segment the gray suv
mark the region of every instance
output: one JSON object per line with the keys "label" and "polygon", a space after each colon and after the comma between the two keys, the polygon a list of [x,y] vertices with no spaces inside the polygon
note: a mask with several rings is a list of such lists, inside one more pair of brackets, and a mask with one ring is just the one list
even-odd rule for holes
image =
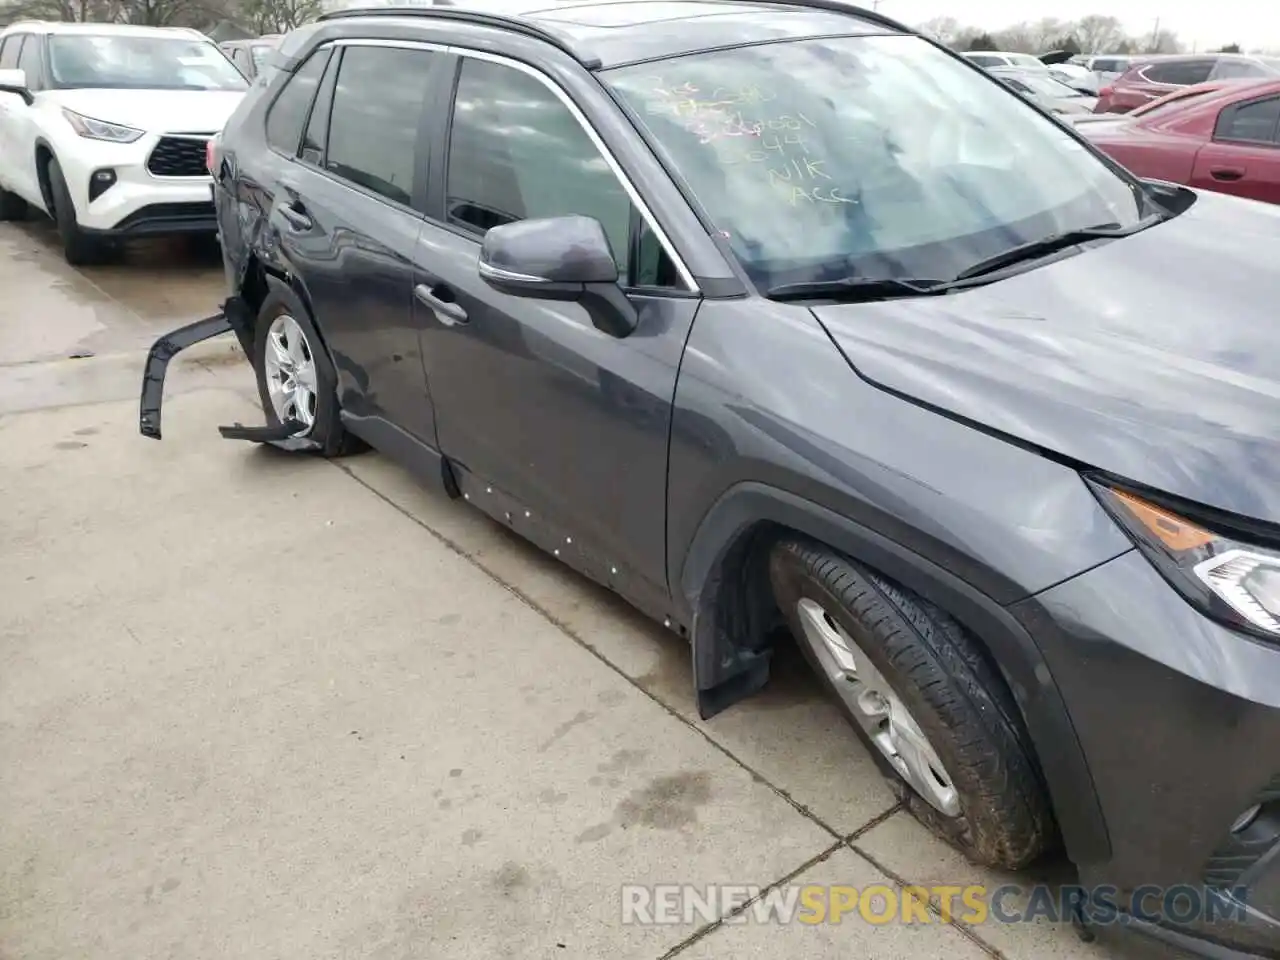
{"label": "gray suv", "polygon": [[333,458],[371,445],[406,465],[440,495],[467,501],[690,640],[699,709],[709,718],[765,686],[776,646],[794,637],[908,808],[977,863],[1019,869],[1061,844],[1080,870],[1082,924],[1119,923],[1175,943],[1274,953],[1280,927],[1280,399],[1273,329],[1280,288],[1280,209],[1136,179],[980,68],[885,17],[831,0],[647,0],[536,5],[517,15],[442,6],[336,14],[286,36],[267,80],[256,83],[209,153],[229,294],[219,313],[157,341],[148,359],[140,409],[142,433],[159,438],[165,364],[189,343],[233,329],[257,372],[265,424],[221,427],[224,435]]}

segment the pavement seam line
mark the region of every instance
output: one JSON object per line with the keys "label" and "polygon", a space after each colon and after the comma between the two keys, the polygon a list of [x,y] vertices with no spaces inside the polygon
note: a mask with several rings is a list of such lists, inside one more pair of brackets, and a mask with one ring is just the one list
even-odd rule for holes
{"label": "pavement seam line", "polygon": [[659,956],[658,960],[670,960],[691,946],[717,930],[735,917],[744,913],[754,904],[760,901],[771,891],[795,879],[818,864],[824,862],[846,845],[842,842],[837,842],[832,845],[775,881],[760,889],[759,893],[722,917],[703,926]]}
{"label": "pavement seam line", "polygon": [[[941,921],[959,932],[961,936],[973,944],[994,960],[1009,960],[1002,951],[980,937],[972,927],[961,922],[954,916],[950,919],[945,919],[931,897],[926,908]],[[911,883],[851,841],[844,844],[847,848],[870,864],[901,889],[909,887],[920,887],[924,885]]]}
{"label": "pavement seam line", "polygon": [[801,815],[841,843],[845,842],[844,836],[783,788],[775,784],[715,739],[710,734],[655,695],[641,686],[595,647],[583,638],[568,624],[549,611],[519,588],[505,581],[450,538],[436,530],[394,500],[365,481],[341,462],[330,460],[332,465],[421,528],[546,620],[646,698],[657,705],[671,717],[702,738],[714,748],[751,776],[753,781],[764,785]]}

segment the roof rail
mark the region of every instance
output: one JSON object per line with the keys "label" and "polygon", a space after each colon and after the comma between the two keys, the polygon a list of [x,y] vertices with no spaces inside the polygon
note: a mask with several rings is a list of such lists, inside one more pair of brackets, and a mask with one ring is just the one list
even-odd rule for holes
{"label": "roof rail", "polygon": [[454,6],[447,2],[432,6],[421,6],[354,8],[327,12],[317,18],[317,22],[359,17],[414,17],[472,23],[487,26],[494,26],[542,40],[556,47],[575,59],[587,69],[593,70],[602,66],[599,58],[585,56],[581,51],[576,50],[560,36],[542,28],[532,21],[515,16]]}
{"label": "roof rail", "polygon": [[[919,31],[882,14],[877,11],[839,0],[739,0],[754,4],[771,4],[782,6],[803,7],[847,14],[897,31],[918,36]],[[720,0],[720,2],[735,2],[735,0]]]}

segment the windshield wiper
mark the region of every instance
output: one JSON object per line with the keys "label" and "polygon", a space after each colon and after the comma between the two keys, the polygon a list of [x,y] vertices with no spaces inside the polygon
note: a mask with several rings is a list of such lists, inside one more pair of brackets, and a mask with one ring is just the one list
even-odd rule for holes
{"label": "windshield wiper", "polygon": [[1018,245],[993,256],[982,260],[961,271],[954,281],[962,281],[988,274],[1018,263],[1039,258],[1089,240],[1126,237],[1145,229],[1164,219],[1163,215],[1151,215],[1125,228],[1113,222],[1067,231],[1038,240]]}
{"label": "windshield wiper", "polygon": [[782,301],[812,298],[831,298],[849,302],[862,302],[940,294],[950,287],[948,282],[935,279],[847,277],[835,280],[805,281],[778,285],[767,289],[766,296],[770,299]]}

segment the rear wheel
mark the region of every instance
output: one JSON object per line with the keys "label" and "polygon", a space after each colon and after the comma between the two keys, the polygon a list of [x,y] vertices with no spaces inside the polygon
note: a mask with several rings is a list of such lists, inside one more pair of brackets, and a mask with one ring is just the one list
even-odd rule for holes
{"label": "rear wheel", "polygon": [[63,247],[66,261],[73,266],[95,265],[104,259],[108,246],[102,239],[85,232],[78,223],[75,207],[62,171],[56,159],[50,158],[48,162],[48,179],[54,207],[54,218]]}
{"label": "rear wheel", "polygon": [[336,392],[336,375],[321,344],[320,338],[303,305],[290,293],[273,289],[267,296],[259,312],[255,330],[253,365],[257,374],[260,394],[267,423],[273,426],[293,420],[301,426],[294,436],[312,439],[318,452],[327,457],[336,457],[366,449],[358,439],[346,432],[341,422]]}
{"label": "rear wheel", "polygon": [[20,196],[0,188],[0,222],[22,221],[27,217],[28,205]]}
{"label": "rear wheel", "polygon": [[864,740],[896,794],[922,823],[981,865],[1015,870],[1034,861],[1048,848],[1055,834],[1051,813],[1012,699],[1002,680],[958,624],[941,609],[818,544],[797,540],[779,544],[771,554],[770,573],[774,594],[804,652]]}

